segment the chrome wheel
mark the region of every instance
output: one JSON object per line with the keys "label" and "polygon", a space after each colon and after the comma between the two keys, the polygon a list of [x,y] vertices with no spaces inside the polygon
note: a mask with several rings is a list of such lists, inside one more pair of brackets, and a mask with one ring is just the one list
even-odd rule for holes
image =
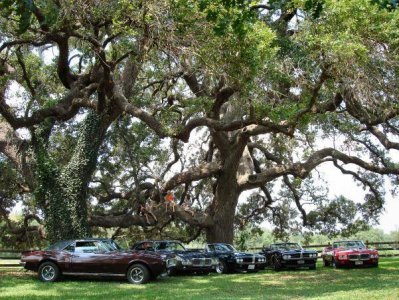
{"label": "chrome wheel", "polygon": [[129,269],[127,273],[127,277],[128,281],[134,284],[141,284],[146,282],[149,281],[150,277],[150,273],[146,266],[145,266],[141,264],[133,264]]}
{"label": "chrome wheel", "polygon": [[216,268],[216,272],[219,274],[223,274],[225,271],[225,267],[223,262],[219,262],[219,263]]}
{"label": "chrome wheel", "polygon": [[132,270],[130,272],[130,276],[133,282],[137,283],[141,283],[142,282],[144,278],[144,274],[143,270],[139,267],[134,267],[136,268],[132,268]]}
{"label": "chrome wheel", "polygon": [[55,264],[51,262],[45,262],[43,263],[42,263],[39,269],[39,277],[41,281],[48,282],[52,282],[57,280],[60,274],[59,270],[56,264]]}

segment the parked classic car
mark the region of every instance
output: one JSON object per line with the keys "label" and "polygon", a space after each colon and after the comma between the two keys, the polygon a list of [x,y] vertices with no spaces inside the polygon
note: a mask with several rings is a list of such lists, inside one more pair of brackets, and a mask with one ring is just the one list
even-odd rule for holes
{"label": "parked classic car", "polygon": [[142,251],[145,253],[150,253],[154,252],[165,255],[173,255],[173,258],[169,258],[168,261],[167,270],[169,275],[173,275],[179,273],[187,273],[208,274],[212,271],[215,270],[218,264],[218,259],[213,257],[214,256],[195,250],[188,250],[178,241],[160,240],[162,241],[140,241],[133,245],[132,249],[135,250]]}
{"label": "parked classic car", "polygon": [[296,268],[307,267],[310,269],[316,269],[316,264],[318,253],[314,250],[306,250],[301,247],[298,243],[276,243],[271,245],[267,248],[263,248],[261,254],[265,255],[267,264],[273,268],[274,270],[278,271],[284,268]]}
{"label": "parked classic car", "polygon": [[372,266],[377,267],[378,263],[379,255],[377,250],[373,249],[368,249],[363,241],[357,240],[351,241],[339,241],[333,242],[332,246],[324,249],[322,253],[322,257],[324,266],[329,266],[331,265],[336,268],[347,266],[347,267],[360,266]]}
{"label": "parked classic car", "polygon": [[221,274],[226,273],[239,271],[256,272],[263,268],[266,261],[266,259],[263,255],[240,252],[237,251],[232,245],[223,243],[214,243],[210,244],[207,244],[205,248],[205,252],[210,254],[213,256],[218,258],[219,262],[216,268],[216,272]]}
{"label": "parked classic car", "polygon": [[136,284],[144,283],[166,271],[166,261],[159,254],[153,253],[144,253],[136,251],[126,251],[121,249],[113,240],[107,239],[80,239],[76,240],[67,240],[58,242],[52,245],[45,250],[35,250],[22,252],[20,264],[26,269],[38,272],[40,280],[47,282],[52,282],[57,280],[62,275],[107,276],[126,277],[129,282]]}

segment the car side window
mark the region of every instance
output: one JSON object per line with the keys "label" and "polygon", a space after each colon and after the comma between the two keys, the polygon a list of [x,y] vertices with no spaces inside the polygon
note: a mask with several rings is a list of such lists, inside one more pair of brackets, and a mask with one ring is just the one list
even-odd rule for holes
{"label": "car side window", "polygon": [[153,244],[148,242],[144,242],[146,243],[142,243],[135,248],[137,250],[146,250],[153,251]]}
{"label": "car side window", "polygon": [[78,253],[91,253],[98,252],[98,248],[95,242],[91,241],[84,241],[82,242],[76,242],[75,252]]}
{"label": "car side window", "polygon": [[215,245],[215,251],[218,252],[222,252],[226,249],[223,249],[223,247],[219,245]]}

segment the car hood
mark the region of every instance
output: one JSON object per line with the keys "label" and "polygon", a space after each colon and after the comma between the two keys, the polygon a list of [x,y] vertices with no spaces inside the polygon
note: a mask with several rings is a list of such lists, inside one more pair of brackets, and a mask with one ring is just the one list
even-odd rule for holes
{"label": "car hood", "polygon": [[289,255],[301,253],[317,254],[317,251],[313,250],[298,249],[295,249],[291,250],[280,250],[278,251],[285,255]]}
{"label": "car hood", "polygon": [[379,252],[377,250],[361,248],[354,248],[352,249],[336,249],[335,252],[337,254],[343,255],[356,254],[374,254]]}
{"label": "car hood", "polygon": [[217,252],[219,255],[219,253],[222,254],[228,254],[232,255],[236,257],[242,258],[249,257],[257,256],[261,256],[261,255],[254,253],[237,252],[236,252],[230,251],[232,252]]}
{"label": "car hood", "polygon": [[212,257],[211,255],[204,253],[196,251],[190,251],[176,250],[172,251],[160,250],[155,251],[160,254],[173,255],[177,255],[181,257],[188,258],[208,258]]}

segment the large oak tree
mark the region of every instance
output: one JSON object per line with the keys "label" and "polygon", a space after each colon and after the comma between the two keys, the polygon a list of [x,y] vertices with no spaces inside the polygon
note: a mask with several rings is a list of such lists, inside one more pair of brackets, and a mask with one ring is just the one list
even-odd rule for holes
{"label": "large oak tree", "polygon": [[[314,230],[337,233],[337,229],[354,230],[378,219],[384,203],[384,179],[389,178],[396,184],[399,169],[392,155],[398,148],[398,77],[399,15],[395,7],[385,7],[383,2],[366,0],[324,1],[269,1],[266,5],[250,1],[95,1],[14,1],[8,0],[1,3],[0,88],[0,155],[2,181],[11,179],[13,184],[1,186],[0,216],[13,232],[20,232],[7,217],[16,200],[23,201],[26,208],[24,229],[32,219],[45,226],[47,237],[52,240],[90,235],[93,227],[129,228],[136,225],[162,228],[185,223],[195,239],[202,231],[209,242],[233,242],[234,226],[260,222],[268,217],[282,233],[295,219],[294,205],[304,226]],[[324,164],[335,168],[364,187],[365,196],[362,202],[355,203],[343,197],[330,200],[317,175],[317,168]],[[150,222],[136,211],[140,204],[151,199],[162,204],[164,192],[174,190],[180,203],[189,194],[197,207],[193,215],[177,205],[175,211],[166,211],[163,205],[153,210],[158,219]],[[245,191],[255,191],[242,206],[238,205],[239,196]]]}

